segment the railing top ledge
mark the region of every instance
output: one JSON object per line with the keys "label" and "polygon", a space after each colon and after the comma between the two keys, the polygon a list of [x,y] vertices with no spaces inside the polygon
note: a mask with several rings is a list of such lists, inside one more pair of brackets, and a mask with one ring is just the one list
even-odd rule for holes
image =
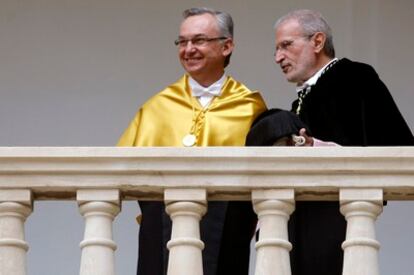
{"label": "railing top ledge", "polygon": [[294,188],[299,199],[336,199],[338,189],[346,187],[383,188],[385,199],[414,199],[414,147],[334,147],[326,148],[264,147],[216,147],[194,148],[146,147],[0,147],[0,189],[31,189],[38,199],[62,198],[73,199],[77,189],[120,189],[124,199],[161,199],[164,188],[206,188],[211,199],[249,199],[251,189],[260,188]]}
{"label": "railing top ledge", "polygon": [[324,158],[328,157],[343,158],[361,158],[374,157],[372,158],[384,157],[391,158],[393,157],[414,158],[414,147],[232,147],[228,146],[226,147],[194,147],[190,148],[168,147],[0,147],[0,157],[34,157],[38,158],[47,157],[113,157],[121,158],[134,157],[199,157],[207,158],[222,157],[276,157],[280,158],[291,157],[301,157]]}

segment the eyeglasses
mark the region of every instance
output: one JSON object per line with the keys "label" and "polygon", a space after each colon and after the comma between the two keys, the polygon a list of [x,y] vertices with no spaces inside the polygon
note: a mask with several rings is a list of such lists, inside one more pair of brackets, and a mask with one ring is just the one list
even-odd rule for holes
{"label": "eyeglasses", "polygon": [[286,51],[293,45],[296,40],[296,39],[303,38],[307,40],[309,40],[316,34],[310,34],[312,35],[307,35],[301,36],[295,39],[282,41],[279,45],[276,46],[276,49],[275,56],[278,51]]}
{"label": "eyeglasses", "polygon": [[175,45],[180,47],[183,48],[187,46],[188,42],[192,42],[190,43],[194,46],[203,46],[209,42],[219,40],[224,40],[228,38],[226,37],[216,37],[212,38],[201,36],[197,36],[189,39],[182,38],[179,38],[176,40],[174,42]]}

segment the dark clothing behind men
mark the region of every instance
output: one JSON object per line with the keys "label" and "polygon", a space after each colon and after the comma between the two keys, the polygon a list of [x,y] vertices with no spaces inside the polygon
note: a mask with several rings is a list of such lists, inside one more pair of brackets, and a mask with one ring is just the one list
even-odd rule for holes
{"label": "dark clothing behind men", "polygon": [[[251,202],[243,201],[221,202],[208,201],[208,211],[201,221],[200,228],[202,241],[207,244],[203,251],[203,263],[204,275],[248,275],[250,250],[249,249],[250,242],[256,226],[256,215],[252,208]],[[139,245],[146,247],[145,253],[140,253],[138,260],[138,271],[137,275],[158,275],[167,274],[168,252],[166,245],[171,236],[171,221],[169,217],[165,212],[165,207],[163,202],[150,202],[140,201],[141,210],[146,214],[141,218],[152,217],[140,225],[142,226],[139,236]],[[161,252],[164,258],[158,257]],[[160,251],[160,247],[163,247],[163,252]],[[242,224],[244,226],[236,226]]]}
{"label": "dark clothing behind men", "polygon": [[[414,145],[414,139],[412,134],[388,90],[373,68],[366,64],[351,61],[347,59],[341,59],[330,69],[321,76],[305,98],[299,116],[302,121],[308,125],[314,137],[326,141],[332,141],[344,146],[395,146]],[[298,202],[289,222],[289,238],[293,245],[291,253],[292,275],[342,275],[343,252],[340,246],[345,239],[346,229],[346,221],[339,211],[339,202]],[[292,109],[296,110],[298,99],[292,104]]]}

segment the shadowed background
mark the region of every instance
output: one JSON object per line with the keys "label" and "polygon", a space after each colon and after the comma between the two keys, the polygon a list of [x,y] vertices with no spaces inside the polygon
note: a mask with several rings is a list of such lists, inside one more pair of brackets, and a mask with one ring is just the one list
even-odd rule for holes
{"label": "shadowed background", "polygon": [[[193,1],[185,0],[169,1],[151,0],[0,0],[0,146],[113,146],[141,104],[154,94],[181,76],[183,72],[177,58],[177,50],[173,43],[177,36],[183,10],[190,7],[205,6],[228,11],[235,21],[235,51],[227,72],[250,87],[261,91],[269,107],[290,108],[290,102],[296,97],[293,85],[286,82],[273,59],[274,47],[273,25],[277,18],[293,9],[308,8],[321,11],[332,27],[337,56],[365,62],[373,65],[393,95],[396,102],[411,128],[414,129],[414,114],[412,90],[414,39],[411,34],[414,23],[414,2],[407,0],[326,1],[309,0],[276,1],[272,0],[240,1]],[[70,275],[79,273],[80,252],[79,243],[83,237],[83,221],[75,202],[35,202],[34,211],[26,223],[26,236],[30,246],[28,254],[28,275]],[[390,202],[379,219],[377,226],[378,238],[382,244],[380,255],[381,274],[410,275],[414,223],[414,204],[410,202]],[[134,215],[139,211],[136,202],[124,202],[123,207],[114,224],[114,238],[118,245],[117,256],[117,275],[135,274],[137,249],[137,226]]]}

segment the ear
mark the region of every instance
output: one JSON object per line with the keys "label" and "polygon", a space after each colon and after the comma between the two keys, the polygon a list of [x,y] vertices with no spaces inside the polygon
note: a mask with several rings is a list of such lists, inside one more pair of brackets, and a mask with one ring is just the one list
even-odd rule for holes
{"label": "ear", "polygon": [[227,57],[227,56],[231,54],[234,48],[234,43],[232,38],[228,38],[223,44],[222,52],[223,56]]}
{"label": "ear", "polygon": [[325,34],[321,32],[316,32],[318,33],[315,33],[312,39],[313,40],[314,48],[315,53],[320,53],[323,49],[324,48],[326,39],[326,35]]}

